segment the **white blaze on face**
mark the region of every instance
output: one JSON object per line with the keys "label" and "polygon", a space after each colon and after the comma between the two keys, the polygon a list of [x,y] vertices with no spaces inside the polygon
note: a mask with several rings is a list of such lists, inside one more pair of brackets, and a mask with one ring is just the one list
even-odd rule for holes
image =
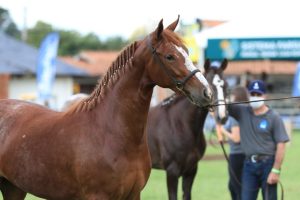
{"label": "white blaze on face", "polygon": [[[217,91],[217,96],[218,104],[224,104],[225,102],[224,93],[223,91],[224,83],[223,79],[222,81],[220,77],[217,73],[216,75],[214,75],[213,81],[213,85],[216,87]],[[219,118],[221,119],[226,117],[226,110],[225,105],[222,105],[218,106],[218,108]]]}
{"label": "white blaze on face", "polygon": [[[181,47],[179,47],[175,45],[176,49],[180,52],[185,59],[185,65],[187,69],[191,72],[197,69],[192,62],[185,50]],[[200,82],[206,87],[210,95],[211,94],[213,93],[211,91],[209,85],[206,79],[201,72],[197,72],[195,75]]]}

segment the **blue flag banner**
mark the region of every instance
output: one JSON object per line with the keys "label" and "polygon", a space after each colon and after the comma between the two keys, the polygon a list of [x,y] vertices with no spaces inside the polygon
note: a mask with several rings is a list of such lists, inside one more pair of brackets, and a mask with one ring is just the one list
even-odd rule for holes
{"label": "blue flag banner", "polygon": [[300,96],[300,63],[298,63],[297,66],[296,72],[294,77],[293,86],[292,96]]}
{"label": "blue flag banner", "polygon": [[51,92],[53,84],[55,79],[56,69],[56,63],[55,63],[59,41],[59,34],[55,32],[52,32],[47,35],[41,43],[39,51],[39,54],[37,66],[37,81],[38,95],[39,99],[44,101],[48,100],[51,96]]}

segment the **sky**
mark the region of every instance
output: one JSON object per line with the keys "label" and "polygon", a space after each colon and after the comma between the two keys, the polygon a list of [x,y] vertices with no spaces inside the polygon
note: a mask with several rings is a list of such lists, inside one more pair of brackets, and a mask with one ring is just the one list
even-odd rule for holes
{"label": "sky", "polygon": [[161,19],[164,19],[165,27],[176,19],[179,13],[183,23],[191,23],[197,18],[203,19],[222,20],[228,20],[228,21],[244,19],[259,20],[263,18],[267,18],[278,24],[279,27],[281,23],[288,23],[285,19],[300,19],[300,14],[299,10],[300,4],[299,0],[47,0],[0,0],[0,7],[8,9],[13,20],[18,26],[21,29],[25,27],[32,27],[39,20],[43,21],[50,24],[56,28],[68,30],[74,30],[84,34],[91,32],[96,33],[101,38],[105,38],[113,36],[121,36],[128,39],[133,31],[140,27],[147,26],[155,27]]}

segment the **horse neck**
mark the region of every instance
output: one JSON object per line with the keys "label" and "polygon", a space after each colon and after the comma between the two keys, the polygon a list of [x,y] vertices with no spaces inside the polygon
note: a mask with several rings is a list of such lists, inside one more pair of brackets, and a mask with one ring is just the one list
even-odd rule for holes
{"label": "horse neck", "polygon": [[[98,121],[101,125],[110,126],[113,134],[121,134],[126,137],[130,141],[139,143],[144,135],[144,129],[150,105],[150,102],[154,85],[149,79],[145,67],[144,62],[140,59],[135,59],[139,55],[136,55],[128,62],[123,70],[123,73],[119,75],[119,79],[117,81],[108,84],[108,88],[104,94],[101,101],[91,110],[97,117]],[[124,128],[116,128],[115,122],[119,124]]]}
{"label": "horse neck", "polygon": [[180,105],[184,108],[186,117],[185,119],[187,120],[189,124],[191,124],[192,129],[196,136],[203,130],[204,123],[207,115],[208,114],[208,110],[203,108],[199,108],[199,107],[193,104],[186,98],[182,99],[182,105]]}

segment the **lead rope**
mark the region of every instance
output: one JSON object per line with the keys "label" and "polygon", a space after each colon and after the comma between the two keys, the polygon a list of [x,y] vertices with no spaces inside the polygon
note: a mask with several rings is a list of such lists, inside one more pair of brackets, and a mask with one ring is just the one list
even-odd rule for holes
{"label": "lead rope", "polygon": [[[228,155],[225,149],[223,141],[219,141],[221,147],[225,158],[229,167],[230,172],[232,173],[234,178],[238,184],[242,187],[242,183],[240,182],[236,176],[236,175],[231,166],[229,160]],[[284,200],[284,189],[282,184],[280,180],[278,183],[280,187],[281,191],[281,200]],[[266,183],[267,185],[266,184],[265,195],[265,200],[268,200],[269,199],[268,190],[269,187],[267,186],[270,184]],[[256,189],[251,189],[251,191],[253,191]]]}
{"label": "lead rope", "polygon": [[283,100],[292,99],[300,99],[300,96],[292,96],[290,97],[286,97],[276,98],[272,98],[260,100],[244,101],[235,102],[223,103],[212,104],[207,106],[203,106],[206,107],[214,107],[224,105],[232,105],[241,104],[245,104],[253,102],[269,101]]}

